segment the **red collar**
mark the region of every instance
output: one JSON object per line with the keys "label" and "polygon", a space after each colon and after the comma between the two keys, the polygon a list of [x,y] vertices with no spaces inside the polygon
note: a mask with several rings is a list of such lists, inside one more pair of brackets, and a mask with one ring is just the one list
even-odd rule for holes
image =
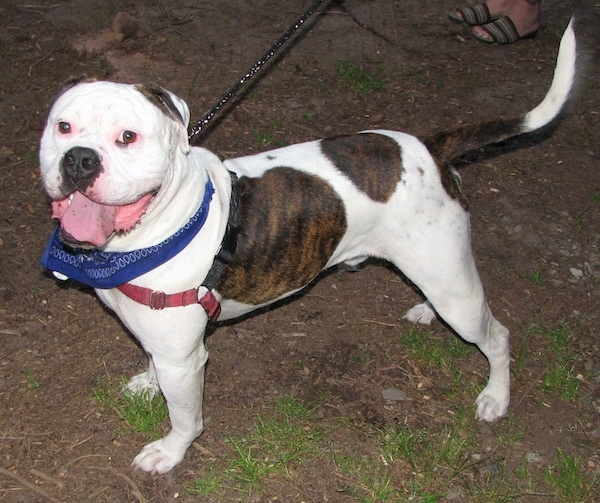
{"label": "red collar", "polygon": [[159,310],[169,307],[181,307],[194,304],[200,304],[206,312],[210,321],[215,322],[220,314],[221,307],[219,302],[211,290],[208,290],[203,297],[199,298],[199,293],[200,287],[173,294],[167,294],[161,291],[157,291],[127,283],[116,288],[124,294],[124,295],[141,304],[148,306],[152,309]]}

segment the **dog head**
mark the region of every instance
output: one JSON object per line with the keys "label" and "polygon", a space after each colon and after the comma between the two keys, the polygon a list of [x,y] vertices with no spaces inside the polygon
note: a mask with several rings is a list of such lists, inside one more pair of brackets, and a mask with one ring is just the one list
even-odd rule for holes
{"label": "dog head", "polygon": [[162,88],[100,81],[72,81],[56,98],[51,108],[41,141],[40,160],[42,179],[46,191],[52,200],[53,217],[60,220],[62,240],[75,247],[102,247],[114,232],[128,232],[138,223],[164,182],[171,168],[177,165],[175,157],[189,154],[187,127],[190,112],[184,101]]}

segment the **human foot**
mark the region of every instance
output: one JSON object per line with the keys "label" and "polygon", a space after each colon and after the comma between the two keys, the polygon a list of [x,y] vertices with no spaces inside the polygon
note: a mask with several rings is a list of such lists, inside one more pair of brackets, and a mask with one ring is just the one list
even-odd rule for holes
{"label": "human foot", "polygon": [[[538,30],[522,35],[518,31],[515,25],[509,17],[505,16],[491,22],[475,28],[480,28],[480,30],[473,30],[473,36],[477,39],[485,43],[510,44],[522,39],[528,39],[536,36]],[[485,35],[479,35],[482,31]]]}
{"label": "human foot", "polygon": [[504,44],[511,43],[523,38],[530,38],[536,34],[540,25],[540,0],[531,3],[531,0],[488,0],[487,4],[490,14],[494,21],[473,28],[473,34],[478,40],[489,43],[499,43]]}
{"label": "human foot", "polygon": [[458,23],[465,23],[471,26],[486,24],[493,19],[486,3],[472,6],[466,6],[459,8],[455,11],[449,13],[448,16],[451,21]]}

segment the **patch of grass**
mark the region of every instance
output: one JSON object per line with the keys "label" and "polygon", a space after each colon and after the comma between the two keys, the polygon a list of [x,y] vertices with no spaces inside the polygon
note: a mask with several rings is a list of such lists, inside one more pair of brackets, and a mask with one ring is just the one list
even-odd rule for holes
{"label": "patch of grass", "polygon": [[574,370],[575,360],[575,356],[572,350],[572,335],[565,326],[559,326],[548,329],[539,329],[547,344],[548,352],[545,357],[553,361],[544,373],[542,377],[542,382],[541,389],[546,392],[559,392],[564,400],[572,400],[577,398],[580,383]]}
{"label": "patch of grass", "polygon": [[338,493],[349,495],[356,501],[361,503],[376,502],[395,502],[399,500],[400,493],[394,484],[390,474],[386,472],[384,468],[380,466],[374,466],[371,460],[360,456],[332,453],[332,457],[338,469],[344,474],[344,478],[349,481],[338,489]]}
{"label": "patch of grass", "polygon": [[445,427],[440,431],[435,433],[405,425],[391,427],[383,430],[380,437],[380,449],[384,460],[389,464],[397,462],[408,463],[419,484],[421,492],[428,494],[430,498],[438,498],[444,495],[446,485],[465,470],[469,463],[469,455],[473,452],[474,442],[473,436],[466,431],[461,431],[459,421]]}
{"label": "patch of grass", "polygon": [[250,126],[250,132],[255,139],[263,146],[268,146],[272,145],[275,141],[277,136],[275,131],[261,131],[257,129],[253,126]]}
{"label": "patch of grass", "polygon": [[538,268],[534,270],[527,273],[525,273],[521,274],[521,277],[535,284],[536,285],[541,286],[544,282],[544,274],[542,268]]}
{"label": "patch of grass", "polygon": [[213,493],[224,486],[227,476],[226,472],[213,467],[204,470],[202,477],[195,479],[189,487],[187,487],[187,491],[192,494],[200,496],[205,496]]}
{"label": "patch of grass", "polygon": [[526,360],[530,355],[543,364],[546,370],[542,373],[540,389],[546,393],[555,392],[559,393],[564,400],[572,400],[577,398],[581,382],[575,369],[577,361],[577,355],[573,348],[573,333],[565,324],[547,328],[533,323],[523,329],[521,339],[522,341],[516,356],[514,368],[517,376],[522,374],[527,365]]}
{"label": "patch of grass", "polygon": [[406,334],[401,336],[402,343],[406,345],[410,353],[417,358],[425,362],[436,365],[446,371],[453,369],[452,358],[459,358],[467,356],[473,352],[473,346],[466,343],[456,336],[449,335],[441,339],[433,337],[431,333],[415,326],[411,326]]}
{"label": "patch of grass", "polygon": [[600,492],[600,484],[597,474],[588,474],[583,469],[583,462],[578,456],[566,454],[559,448],[554,465],[546,470],[545,478],[549,485],[559,492],[562,498],[565,503],[584,503],[590,501]]}
{"label": "patch of grass", "polygon": [[26,379],[25,384],[27,389],[31,391],[38,391],[40,390],[42,386],[41,385],[37,379],[33,374],[33,373],[27,370],[22,370],[21,372],[25,377]]}
{"label": "patch of grass", "polygon": [[[518,447],[526,436],[527,427],[514,416],[489,426],[496,436],[494,449],[485,449],[477,441],[482,432],[473,418],[472,407],[453,402],[452,419],[445,424],[414,423],[408,420],[376,430],[366,424],[354,422],[344,417],[319,420],[319,428],[315,427],[312,408],[290,395],[272,402],[269,414],[258,417],[247,433],[227,435],[228,454],[213,463],[208,471],[188,488],[189,493],[207,496],[215,501],[229,500],[231,495],[247,494],[259,498],[268,494],[274,484],[289,485],[292,491],[299,476],[313,466],[331,467],[330,475],[340,496],[356,503],[413,501],[424,503],[439,503],[448,499],[457,501],[507,503],[529,495],[540,498],[560,496],[568,503],[580,501],[561,496],[578,482],[568,482],[568,464],[559,458],[551,469],[544,469],[541,459],[533,460],[524,455],[516,464],[507,453]],[[461,393],[468,388],[467,380],[454,364],[454,358],[467,355],[474,349],[457,338],[441,337],[412,326],[402,337],[411,355],[442,369],[448,374],[447,386]],[[547,362],[548,370],[563,362],[573,362],[572,333],[564,326],[548,328],[531,325],[524,331],[526,345],[534,339],[540,351],[540,361]],[[587,495],[597,489],[597,481],[589,475],[584,481],[583,502],[591,501]],[[326,430],[336,430],[327,447],[322,446]],[[347,440],[358,435],[364,440],[359,443]],[[555,489],[558,496],[551,496]]]}
{"label": "patch of grass", "polygon": [[469,487],[470,501],[481,502],[507,503],[518,501],[522,498],[520,497],[532,491],[525,489],[524,491],[516,480],[511,480],[511,473],[507,466],[506,460],[497,460],[484,463],[480,466],[478,471],[477,482]]}
{"label": "patch of grass", "polygon": [[265,480],[274,476],[287,477],[290,469],[295,465],[302,465],[320,452],[317,445],[324,433],[310,423],[312,410],[292,396],[284,396],[273,403],[273,416],[259,416],[255,425],[247,434],[233,434],[226,437],[231,453],[223,460],[224,466],[221,470],[213,469],[200,478],[195,480],[187,491],[197,495],[206,495],[223,488],[236,488],[241,491],[251,491],[260,488]]}
{"label": "patch of grass", "polygon": [[384,79],[380,76],[384,68],[379,67],[377,73],[371,73],[351,60],[337,61],[336,68],[338,73],[342,79],[344,85],[357,91],[364,93],[370,93],[376,91],[385,91],[386,87]]}
{"label": "patch of grass", "polygon": [[524,438],[527,430],[526,426],[520,425],[512,415],[508,415],[502,422],[495,424],[490,424],[489,426],[500,442],[502,444],[506,446],[516,442],[521,442]]}
{"label": "patch of grass", "polygon": [[248,435],[238,436],[229,436],[228,440],[236,455],[230,466],[230,474],[234,479],[245,482],[251,485],[260,484],[261,480],[272,472],[281,473],[285,471],[291,463],[302,463],[307,455],[309,455],[315,443],[321,436],[320,430],[306,429],[295,417],[286,416],[282,418],[266,417],[259,417],[257,425]]}
{"label": "patch of grass", "polygon": [[573,223],[574,227],[578,230],[583,230],[585,226],[585,220],[582,216],[578,216],[573,219]]}
{"label": "patch of grass", "polygon": [[559,392],[561,396],[564,400],[572,400],[577,399],[580,383],[576,376],[573,365],[570,361],[565,361],[547,369],[542,378],[542,382],[541,389],[545,392]]}
{"label": "patch of grass", "polygon": [[141,393],[134,393],[129,390],[122,391],[124,383],[122,380],[119,387],[108,381],[104,381],[91,390],[95,399],[102,404],[107,412],[114,410],[127,425],[117,430],[118,434],[123,435],[131,431],[147,434],[150,439],[159,438],[162,434],[161,427],[168,417],[168,409],[165,401],[161,394],[152,395],[148,390]]}
{"label": "patch of grass", "polygon": [[291,420],[292,419],[309,420],[312,414],[312,409],[298,400],[292,395],[285,395],[280,398],[275,400],[274,403],[277,411],[285,417]]}
{"label": "patch of grass", "polygon": [[159,438],[162,434],[160,427],[168,417],[168,409],[165,400],[161,394],[152,395],[148,390],[141,393],[134,393],[130,391],[124,391],[121,395],[118,403],[116,409],[120,416],[128,425],[127,429],[133,431],[148,434],[152,439]]}
{"label": "patch of grass", "polygon": [[[319,419],[319,428],[315,427],[313,409],[291,396],[285,396],[273,402],[268,415],[259,416],[247,433],[227,435],[228,454],[211,462],[204,474],[187,487],[188,493],[205,497],[209,501],[266,500],[275,485],[288,486],[288,494],[292,494],[297,481],[314,465],[330,471],[323,475],[331,479],[329,487],[350,502],[363,503],[413,501],[423,503],[439,503],[447,500],[477,503],[509,503],[530,495],[543,501],[588,502],[598,489],[597,479],[585,472],[579,458],[559,455],[551,468],[544,468],[539,459],[524,456],[515,464],[506,453],[523,439],[524,429],[520,423],[503,421],[493,427],[501,444],[492,450],[482,448],[476,441],[481,432],[467,406],[454,411],[452,422],[445,425],[434,424],[421,427],[408,423],[390,425],[377,430],[366,424],[352,422],[345,418]],[[335,440],[329,440],[327,446],[323,447],[324,430],[331,428],[336,430]],[[364,440],[358,443],[353,441],[358,434]],[[306,500],[306,495],[298,496],[297,501]]]}
{"label": "patch of grass", "polygon": [[402,459],[407,462],[413,470],[418,470],[418,463],[415,462],[419,457],[420,448],[426,440],[427,436],[425,430],[416,430],[407,426],[398,426],[384,429],[381,433],[380,444],[383,459],[388,463],[393,463],[398,460]]}
{"label": "patch of grass", "polygon": [[356,344],[354,353],[350,358],[351,361],[358,363],[365,364],[368,360],[368,353],[366,349],[361,345],[360,344]]}
{"label": "patch of grass", "polygon": [[285,146],[285,142],[281,141],[277,141],[278,131],[281,125],[280,121],[276,121],[271,128],[267,129],[258,129],[255,125],[251,124],[249,128],[251,135],[259,142],[261,146],[266,147],[280,147]]}

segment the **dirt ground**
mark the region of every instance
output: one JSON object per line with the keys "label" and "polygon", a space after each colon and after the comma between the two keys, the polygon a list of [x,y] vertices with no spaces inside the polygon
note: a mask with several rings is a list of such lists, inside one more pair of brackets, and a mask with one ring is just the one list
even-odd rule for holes
{"label": "dirt ground", "polygon": [[[42,272],[38,259],[53,227],[39,178],[36,152],[50,101],[65,80],[79,74],[117,81],[158,83],[186,99],[196,121],[287,28],[311,2],[292,0],[120,1],[8,0],[0,4],[0,205],[0,499],[8,502],[79,501],[197,501],[183,489],[223,450],[226,432],[243,431],[274,397],[294,393],[303,400],[323,405],[321,414],[377,426],[408,419],[416,424],[443,424],[457,405],[470,406],[477,392],[468,397],[447,395],[444,373],[410,357],[398,336],[411,327],[400,318],[420,297],[390,269],[373,262],[354,275],[339,270],[326,275],[301,298],[240,322],[216,328],[207,340],[211,358],[207,369],[205,406],[206,430],[174,472],[160,478],[133,471],[129,464],[146,440],[142,434],[114,435],[122,420],[114,413],[106,415],[90,391],[102,378],[127,378],[143,370],[146,363],[142,351],[88,290],[62,286]],[[474,250],[493,312],[512,332],[512,356],[522,365],[513,378],[510,415],[496,426],[511,421],[527,433],[506,455],[508,461],[529,451],[550,459],[558,449],[579,455],[590,472],[600,467],[600,82],[597,64],[600,35],[600,3],[590,0],[544,1],[542,29],[536,38],[509,46],[486,46],[472,39],[465,28],[448,22],[446,14],[458,1],[346,0],[311,18],[297,39],[197,141],[224,158],[331,135],[373,128],[399,129],[419,135],[460,123],[518,114],[530,108],[545,94],[552,75],[558,41],[572,13],[577,12],[581,62],[577,91],[561,125],[548,140],[497,157],[480,159],[460,169],[471,206]],[[572,336],[573,370],[581,382],[577,399],[564,400],[559,393],[543,393],[537,384],[550,362],[535,356],[546,341],[527,327],[540,327],[566,327]],[[302,487],[279,487],[253,501],[349,501],[335,490],[341,481],[325,465],[306,468]],[[351,61],[384,81],[386,89],[364,92],[351,87],[336,70],[340,61]],[[488,365],[479,353],[458,360],[462,372],[479,385],[483,385]],[[479,425],[480,446],[501,449],[490,426]],[[382,389],[401,388],[411,400],[391,403],[382,398]],[[112,29],[116,13],[125,11],[134,21],[133,28]],[[435,337],[454,337],[444,325],[435,322],[432,330]],[[429,378],[426,398],[419,386],[415,374]],[[530,501],[561,501],[549,495]]]}

